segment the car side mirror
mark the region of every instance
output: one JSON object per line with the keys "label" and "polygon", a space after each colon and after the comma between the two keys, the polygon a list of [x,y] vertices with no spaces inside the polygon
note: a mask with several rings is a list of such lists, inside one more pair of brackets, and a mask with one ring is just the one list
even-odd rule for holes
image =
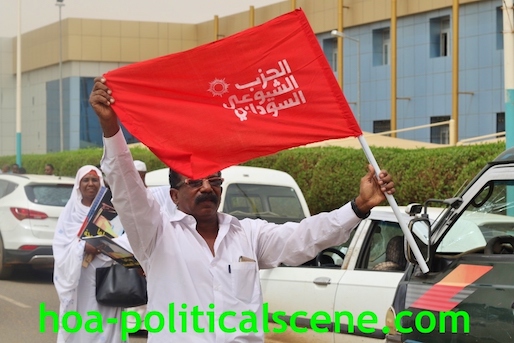
{"label": "car side mirror", "polygon": [[417,203],[411,203],[405,208],[405,212],[410,216],[415,216],[421,213],[423,209],[423,204]]}
{"label": "car side mirror", "polygon": [[[430,222],[427,218],[418,217],[411,220],[408,227],[413,236],[416,243],[422,255],[426,262],[428,262],[430,258],[431,243],[430,240],[431,227]],[[407,260],[411,263],[417,264],[416,259],[413,253],[409,243],[407,241],[406,248],[406,254]]]}

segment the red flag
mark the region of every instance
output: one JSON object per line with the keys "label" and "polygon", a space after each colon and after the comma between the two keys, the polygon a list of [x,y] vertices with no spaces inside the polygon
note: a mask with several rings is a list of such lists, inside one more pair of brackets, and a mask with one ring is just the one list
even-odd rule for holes
{"label": "red flag", "polygon": [[105,77],[115,100],[113,107],[123,125],[169,167],[184,175],[194,178],[203,177],[227,167],[289,148],[323,140],[362,135],[361,131],[345,99],[322,50],[302,10],[296,10],[265,23],[220,40],[190,50],[129,65],[106,73]]}

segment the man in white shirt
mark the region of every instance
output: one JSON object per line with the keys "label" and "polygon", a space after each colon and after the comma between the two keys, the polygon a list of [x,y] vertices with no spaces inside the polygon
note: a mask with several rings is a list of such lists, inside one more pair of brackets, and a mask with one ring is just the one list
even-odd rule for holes
{"label": "man in white shirt", "polygon": [[386,171],[381,171],[378,181],[371,166],[360,182],[360,194],[351,202],[329,213],[322,213],[305,219],[298,223],[273,224],[262,220],[241,219],[219,212],[222,177],[219,172],[194,181],[176,173],[170,176],[171,196],[178,209],[172,214],[163,213],[154,197],[148,195],[133,164],[131,155],[120,129],[115,113],[109,105],[114,102],[103,78],[96,78],[89,102],[97,114],[104,134],[104,155],[102,159],[102,168],[111,186],[114,202],[135,254],[146,273],[148,285],[148,310],[146,326],[149,331],[148,342],[263,342],[267,324],[267,308],[263,302],[258,269],[277,267],[281,263],[297,265],[311,259],[322,249],[345,242],[356,225],[367,216],[372,208],[385,200],[384,192],[394,194],[394,184]]}

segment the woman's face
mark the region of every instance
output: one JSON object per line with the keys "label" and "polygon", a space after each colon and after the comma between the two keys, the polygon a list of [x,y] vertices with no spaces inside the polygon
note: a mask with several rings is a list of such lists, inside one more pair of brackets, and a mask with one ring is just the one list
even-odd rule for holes
{"label": "woman's face", "polygon": [[99,190],[100,186],[100,179],[95,171],[92,171],[87,174],[81,179],[79,189],[82,195],[82,203],[87,206],[90,206],[95,197]]}

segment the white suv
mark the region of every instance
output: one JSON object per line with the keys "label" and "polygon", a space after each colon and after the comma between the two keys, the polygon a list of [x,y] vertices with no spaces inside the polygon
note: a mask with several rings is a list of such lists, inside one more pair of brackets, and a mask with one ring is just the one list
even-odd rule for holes
{"label": "white suv", "polygon": [[45,268],[53,268],[52,242],[56,225],[58,218],[71,195],[75,179],[68,177],[64,177],[41,175],[15,174],[0,174],[0,279],[5,279],[10,276],[14,265],[24,264],[35,265]]}

